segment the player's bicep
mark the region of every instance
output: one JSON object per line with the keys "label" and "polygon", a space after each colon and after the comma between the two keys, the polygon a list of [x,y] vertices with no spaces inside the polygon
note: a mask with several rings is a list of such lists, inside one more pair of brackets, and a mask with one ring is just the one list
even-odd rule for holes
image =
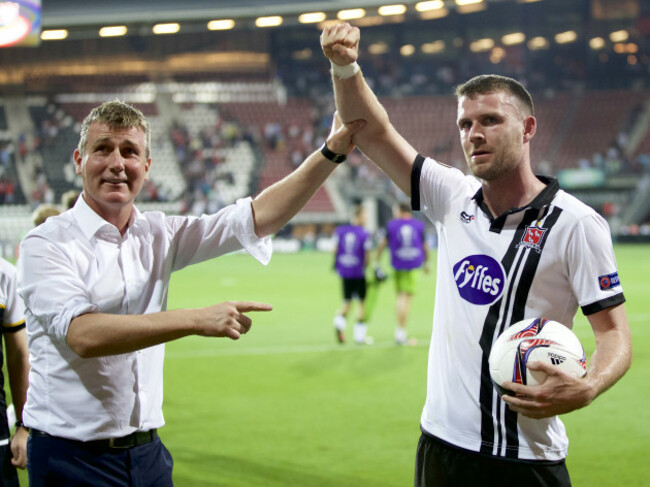
{"label": "player's bicep", "polygon": [[615,306],[610,307],[589,315],[587,317],[588,320],[596,337],[603,334],[613,331],[621,331],[624,333],[629,333],[629,326],[624,304],[622,303]]}

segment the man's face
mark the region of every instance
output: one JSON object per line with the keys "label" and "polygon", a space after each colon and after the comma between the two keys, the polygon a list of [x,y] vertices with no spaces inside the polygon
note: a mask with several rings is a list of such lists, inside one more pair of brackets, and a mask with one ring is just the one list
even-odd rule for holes
{"label": "man's face", "polygon": [[458,100],[458,125],[462,147],[468,165],[473,175],[487,181],[493,180],[515,169],[523,160],[525,135],[527,123],[533,117],[525,117],[513,96],[502,91],[478,95],[474,98],[462,97]]}
{"label": "man's face", "polygon": [[105,216],[126,208],[129,212],[147,177],[151,161],[146,156],[145,134],[141,128],[115,128],[97,122],[90,124],[84,155],[75,149],[74,157],[76,173],[82,177],[85,200],[100,215]]}

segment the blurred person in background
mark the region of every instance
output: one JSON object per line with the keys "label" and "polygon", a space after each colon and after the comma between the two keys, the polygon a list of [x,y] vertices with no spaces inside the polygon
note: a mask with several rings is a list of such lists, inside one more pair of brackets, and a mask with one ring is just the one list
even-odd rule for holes
{"label": "blurred person in background", "polygon": [[72,189],[67,191],[62,194],[61,199],[61,205],[64,211],[73,207],[76,202],[80,192],[76,190]]}
{"label": "blurred person in background", "polygon": [[45,222],[47,218],[61,214],[61,210],[58,206],[48,203],[40,203],[36,208],[32,214],[32,221],[34,226],[38,226]]}
{"label": "blurred person in background", "polygon": [[[0,469],[1,477],[0,486],[18,486],[19,482],[16,467],[26,469],[28,430],[24,425],[22,418],[28,385],[29,361],[23,303],[17,294],[16,268],[10,263],[4,259],[0,258],[0,319],[6,367],[13,408],[13,415],[10,408],[8,413],[4,374],[0,371]],[[11,426],[15,426],[14,436],[9,435]],[[14,424],[10,426],[8,416],[14,419]],[[0,364],[2,361],[2,347],[0,347]]]}
{"label": "blurred person in background", "polygon": [[117,99],[94,108],[82,123],[79,144],[73,155],[76,173],[82,177],[83,191],[71,210],[50,218],[27,235],[20,247],[18,291],[24,302],[32,369],[23,420],[31,430],[28,446],[28,470],[30,486],[75,485],[111,486],[124,485],[172,486],[172,458],[156,432],[164,423],[162,411],[162,374],[165,342],[191,335],[237,339],[252,327],[248,312],[272,310],[269,304],[245,301],[227,302],[196,309],[166,310],[171,272],[243,248],[264,265],[270,260],[272,249],[269,236],[279,230],[300,210],[353,147],[349,140],[364,123],[338,124],[336,116],[325,145],[310,155],[293,173],[251,198],[244,198],[214,214],[199,217],[169,216],[157,211],[140,213],[133,203],[147,179],[152,160],[150,124],[139,110]]}
{"label": "blurred person in background", "polygon": [[394,340],[397,345],[416,345],[415,339],[409,339],[407,335],[407,324],[412,298],[415,292],[416,284],[416,270],[422,267],[428,274],[428,249],[425,237],[425,231],[426,227],[423,221],[414,218],[409,203],[398,203],[395,213],[395,217],[386,224],[385,235],[378,245],[375,262],[380,263],[382,254],[387,246],[389,250],[396,293],[396,315],[397,323],[394,334]]}
{"label": "blurred person in background", "polygon": [[357,318],[354,325],[353,334],[354,341],[359,344],[363,344],[372,340],[367,334],[365,303],[367,288],[367,283],[365,273],[370,257],[370,249],[372,244],[369,232],[364,228],[366,221],[366,212],[362,205],[358,205],[353,209],[354,213],[350,223],[337,227],[335,231],[335,258],[334,267],[341,279],[342,286],[343,302],[333,321],[337,339],[340,344],[345,342],[345,331],[348,315],[351,309],[352,300],[357,302]]}

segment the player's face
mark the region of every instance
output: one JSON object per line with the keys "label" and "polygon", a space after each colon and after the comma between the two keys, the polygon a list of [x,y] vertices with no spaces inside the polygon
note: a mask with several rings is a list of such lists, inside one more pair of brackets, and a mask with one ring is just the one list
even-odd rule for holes
{"label": "player's face", "polygon": [[147,178],[150,162],[146,155],[146,141],[144,131],[139,128],[115,128],[99,123],[92,123],[89,128],[84,155],[76,150],[74,156],[76,173],[82,177],[85,198],[90,207],[104,217],[118,211],[125,209],[130,213],[134,200]]}
{"label": "player's face", "polygon": [[467,163],[473,175],[488,181],[496,179],[510,172],[519,166],[523,159],[524,147],[525,118],[512,95],[500,92],[478,95],[474,98],[462,97],[458,100],[458,118],[457,122],[462,146]]}

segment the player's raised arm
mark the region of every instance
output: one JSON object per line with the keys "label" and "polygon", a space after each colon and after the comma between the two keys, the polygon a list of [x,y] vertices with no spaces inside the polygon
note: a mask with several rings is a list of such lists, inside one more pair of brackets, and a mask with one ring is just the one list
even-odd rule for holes
{"label": "player's raised arm", "polygon": [[392,179],[406,194],[410,195],[410,184],[411,168],[417,152],[395,129],[390,122],[387,113],[367,84],[357,64],[358,50],[360,35],[359,29],[346,23],[341,23],[325,28],[321,36],[321,46],[325,55],[332,63],[333,82],[337,109],[343,122],[361,119],[366,120],[366,126],[354,136],[354,141],[360,149]]}

